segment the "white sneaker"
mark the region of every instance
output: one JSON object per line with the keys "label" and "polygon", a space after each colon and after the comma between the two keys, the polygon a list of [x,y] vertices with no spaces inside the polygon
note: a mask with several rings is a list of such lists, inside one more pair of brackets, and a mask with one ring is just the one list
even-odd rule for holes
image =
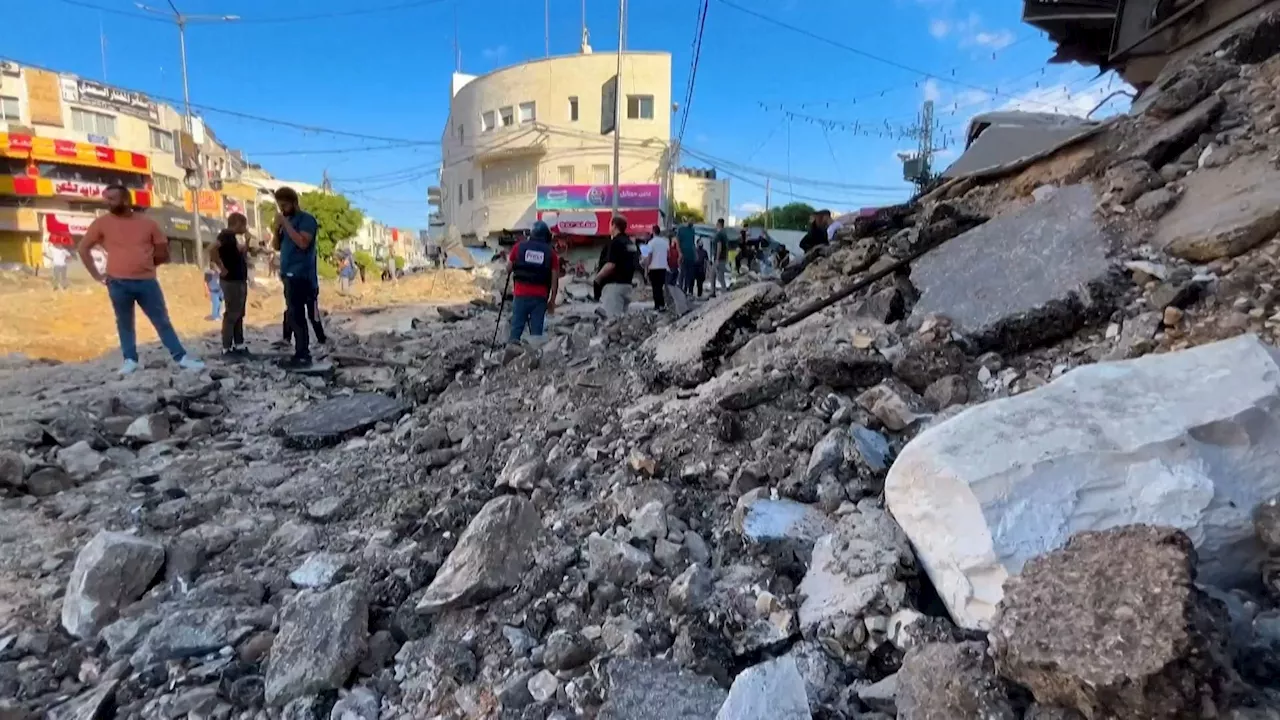
{"label": "white sneaker", "polygon": [[131,375],[139,369],[139,363],[134,360],[125,360],[119,369],[120,375]]}
{"label": "white sneaker", "polygon": [[205,363],[189,354],[187,354],[177,363],[179,367],[185,370],[199,371],[205,368]]}

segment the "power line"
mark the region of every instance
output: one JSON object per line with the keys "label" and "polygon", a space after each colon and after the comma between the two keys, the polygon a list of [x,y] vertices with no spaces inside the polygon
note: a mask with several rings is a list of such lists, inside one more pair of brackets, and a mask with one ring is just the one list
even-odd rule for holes
{"label": "power line", "polygon": [[106,7],[81,0],[59,0],[65,4],[110,14],[155,22],[159,22],[168,23],[170,20],[156,16],[116,8]]}
{"label": "power line", "polygon": [[[440,4],[448,0],[414,0],[392,5],[307,15],[249,18],[240,17],[234,23],[239,25],[250,24],[281,24],[345,18],[382,13]],[[117,8],[107,7],[83,0],[58,0],[65,4],[120,16],[157,22],[172,22],[169,19]],[[174,14],[180,14],[175,7]],[[171,0],[169,6],[174,7]]]}
{"label": "power line", "polygon": [[405,142],[374,146],[360,146],[340,148],[314,149],[275,150],[263,151],[241,151],[248,155],[257,157],[264,156],[305,155],[332,155],[390,150],[403,150],[418,151],[426,149],[427,142],[416,142],[410,143]]}
{"label": "power line", "polygon": [[717,0],[722,4],[780,27],[876,62],[921,76],[927,79],[934,79],[967,88],[987,92],[995,96],[1012,97],[988,88],[941,74],[924,70],[829,38],[739,5],[731,0]]}
{"label": "power line", "polygon": [[872,193],[900,192],[901,188],[890,186],[834,182],[800,177],[794,177],[787,173],[779,173],[774,171],[747,166],[710,155],[693,148],[685,147],[684,151],[692,156],[709,163],[718,168],[734,169],[741,172],[771,179],[805,186],[822,187]]}
{"label": "power line", "polygon": [[702,0],[699,15],[697,19],[693,45],[690,73],[686,88],[681,124],[677,139],[677,145],[682,142],[686,130],[691,108],[704,33],[706,17],[709,9],[709,0]]}

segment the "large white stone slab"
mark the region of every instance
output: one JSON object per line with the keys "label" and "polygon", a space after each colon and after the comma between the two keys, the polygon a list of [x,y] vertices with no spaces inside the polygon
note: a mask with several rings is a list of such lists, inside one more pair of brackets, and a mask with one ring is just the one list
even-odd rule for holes
{"label": "large white stone slab", "polygon": [[1186,531],[1198,548],[1201,581],[1225,586],[1256,579],[1262,551],[1255,538],[1251,518],[1254,507],[1280,492],[1280,353],[1253,336],[1240,337],[1184,351],[1080,368],[1036,391],[974,407],[921,433],[900,454],[886,478],[886,501],[957,623],[970,628],[987,629],[1006,578],[1019,572],[1027,560],[1063,546],[1073,533],[1139,523],[1175,526]]}

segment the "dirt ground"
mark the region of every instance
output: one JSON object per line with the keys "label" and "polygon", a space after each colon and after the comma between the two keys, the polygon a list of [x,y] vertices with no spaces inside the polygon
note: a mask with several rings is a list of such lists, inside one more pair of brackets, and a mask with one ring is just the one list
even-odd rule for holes
{"label": "dirt ground", "polygon": [[[73,361],[88,360],[119,349],[114,319],[105,288],[84,277],[73,279],[70,291],[53,292],[47,276],[33,277],[15,273],[0,273],[0,354],[21,353],[29,357]],[[340,296],[336,282],[323,282],[319,304],[323,313],[360,308],[391,307],[414,304],[466,302],[477,295],[468,272],[448,270],[407,276],[394,284],[373,280],[364,284],[356,283],[350,296]],[[193,267],[162,267],[159,275],[173,324],[182,338],[217,333],[221,323],[209,320],[210,304],[205,292],[201,273]],[[255,326],[278,324],[283,312],[283,296],[278,282],[251,290],[247,311],[247,324]],[[138,344],[157,342],[155,332],[140,311],[137,315]]]}

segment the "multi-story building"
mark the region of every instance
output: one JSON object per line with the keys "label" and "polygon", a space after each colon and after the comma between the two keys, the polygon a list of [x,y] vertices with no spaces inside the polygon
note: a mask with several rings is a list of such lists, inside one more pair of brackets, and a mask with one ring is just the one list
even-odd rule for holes
{"label": "multi-story building", "polygon": [[[617,82],[617,54],[591,54],[586,47],[583,53],[528,61],[479,76],[453,74],[449,117],[442,135],[441,185],[430,194],[444,225],[453,226],[464,241],[489,240],[501,235],[504,230],[526,228],[542,216],[564,232],[586,236],[607,234],[613,177],[613,132],[619,133],[621,206],[632,223],[646,225],[658,222],[670,130],[671,84],[671,57],[663,52],[624,52],[619,90]],[[620,118],[612,111],[620,93]]]}
{"label": "multi-story building", "polygon": [[45,69],[6,62],[0,63],[0,260],[40,266],[44,242],[74,243],[94,217],[105,210],[102,192],[108,184],[122,183],[131,190],[134,204],[155,216],[170,238],[175,261],[194,260],[196,232],[191,217],[193,197],[187,186],[188,170],[202,176],[202,188],[194,198],[205,221],[200,224],[204,241],[211,241],[226,214],[235,211],[246,212],[251,228],[258,229],[256,208],[250,208],[256,189],[233,184],[245,165],[237,152],[227,150],[198,117],[189,133],[184,118],[174,107],[154,101],[144,94]]}
{"label": "multi-story building", "polygon": [[674,174],[672,184],[674,201],[695,209],[700,210],[706,222],[713,225],[721,217],[727,220],[730,209],[730,183],[728,178],[718,179],[716,169],[678,168]]}

